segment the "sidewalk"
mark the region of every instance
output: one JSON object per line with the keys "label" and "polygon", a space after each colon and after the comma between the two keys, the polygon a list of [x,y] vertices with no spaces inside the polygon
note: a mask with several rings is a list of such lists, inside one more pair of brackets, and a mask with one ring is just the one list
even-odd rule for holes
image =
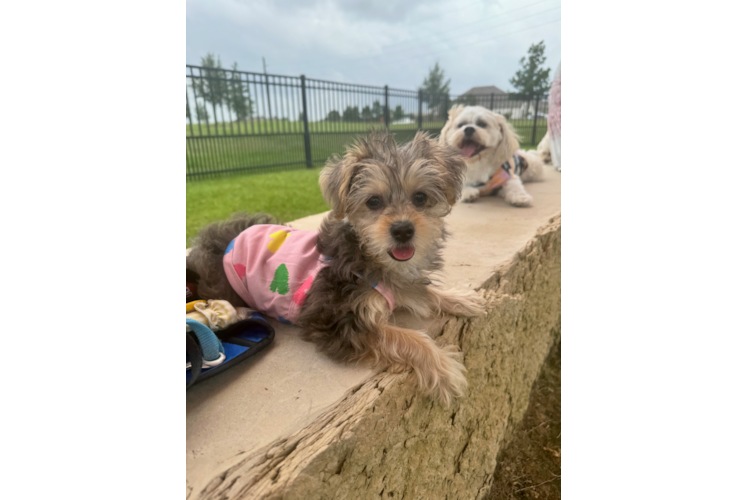
{"label": "sidewalk", "polygon": [[[245,459],[249,454],[276,440],[290,435],[309,425],[353,388],[362,384],[374,374],[367,367],[346,366],[335,363],[316,351],[314,345],[301,341],[296,328],[273,321],[277,337],[273,345],[254,358],[191,389],[187,394],[187,463],[188,499],[198,498],[209,483],[221,480],[222,474]],[[545,182],[526,184],[527,190],[535,199],[534,207],[516,208],[495,197],[484,198],[473,204],[459,203],[447,219],[448,229],[452,234],[445,248],[445,282],[448,286],[478,288],[485,283],[494,283],[498,267],[506,264],[533,239],[538,229],[560,212],[560,173],[548,167]],[[318,214],[288,224],[301,229],[316,229],[325,214]],[[433,323],[421,326],[438,331],[444,323]],[[412,323],[415,319],[399,317],[398,321]]]}

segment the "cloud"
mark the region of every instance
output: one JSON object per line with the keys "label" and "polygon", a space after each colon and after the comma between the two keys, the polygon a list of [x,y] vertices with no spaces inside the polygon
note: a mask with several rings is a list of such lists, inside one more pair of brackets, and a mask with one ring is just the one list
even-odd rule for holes
{"label": "cloud", "polygon": [[210,52],[220,55],[225,67],[237,62],[241,70],[262,72],[262,56],[267,60],[269,73],[288,75],[305,74],[309,77],[355,83],[416,89],[430,68],[437,60],[452,80],[452,92],[459,93],[477,85],[495,85],[505,90],[509,88],[508,80],[519,67],[519,61],[532,43],[545,40],[548,66],[555,69],[560,59],[560,0],[512,1],[469,1],[458,3],[445,1],[397,0],[386,2],[356,0],[187,0],[187,63],[199,65],[201,57]]}
{"label": "cloud", "polygon": [[321,5],[327,5],[342,13],[351,21],[383,21],[397,24],[405,21],[408,16],[421,11],[426,12],[435,6],[439,6],[441,2],[429,2],[425,0],[391,0],[384,2],[377,2],[369,0],[343,0],[320,2],[311,2],[304,0],[278,0],[276,4],[284,9],[289,8],[299,8],[312,10]]}

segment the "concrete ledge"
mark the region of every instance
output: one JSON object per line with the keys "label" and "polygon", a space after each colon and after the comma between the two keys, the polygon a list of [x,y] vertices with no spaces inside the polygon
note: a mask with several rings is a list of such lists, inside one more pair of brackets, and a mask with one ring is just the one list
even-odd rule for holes
{"label": "concrete ledge", "polygon": [[[453,286],[484,287],[492,301],[488,317],[471,320],[434,321],[429,326],[438,342],[460,346],[468,372],[469,394],[448,411],[417,395],[408,374],[373,373],[365,367],[338,366],[295,337],[293,328],[278,328],[277,344],[259,357],[191,390],[187,398],[187,498],[347,499],[390,498],[480,498],[489,491],[497,454],[526,410],[531,387],[552,344],[560,337],[560,174],[548,168],[546,182],[526,185],[537,201],[532,209],[516,209],[493,197],[473,205],[459,204],[448,220],[454,236],[446,248],[446,282]],[[316,227],[320,218],[297,220],[294,227]]]}

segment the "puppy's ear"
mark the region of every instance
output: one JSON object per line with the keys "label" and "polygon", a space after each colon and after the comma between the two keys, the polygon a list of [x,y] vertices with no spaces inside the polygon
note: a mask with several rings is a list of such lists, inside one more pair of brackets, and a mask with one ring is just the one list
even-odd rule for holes
{"label": "puppy's ear", "polygon": [[464,109],[464,105],[459,104],[461,105],[456,105],[451,108],[448,114],[448,118],[450,121],[454,120],[461,114]]}
{"label": "puppy's ear", "polygon": [[443,170],[442,174],[440,178],[447,200],[450,205],[454,205],[458,200],[461,194],[463,179],[466,167],[463,157],[459,151],[429,137],[426,133],[419,131],[408,146],[411,151],[419,156],[433,160],[437,162]]}
{"label": "puppy's ear", "polygon": [[359,137],[347,149],[344,157],[334,154],[328,160],[325,167],[320,174],[319,183],[324,198],[332,210],[333,216],[339,220],[345,217],[349,194],[355,174],[361,168],[359,162],[373,156],[373,143],[377,141],[389,145],[394,144],[394,138],[383,132],[375,132],[366,137]]}
{"label": "puppy's ear", "polygon": [[501,129],[502,138],[497,147],[497,153],[502,162],[508,160],[519,148],[519,137],[510,123],[508,123],[503,115],[497,113],[493,113],[497,126]]}
{"label": "puppy's ear", "polygon": [[332,214],[336,219],[340,220],[344,218],[347,204],[347,196],[349,191],[352,175],[354,170],[353,165],[349,158],[333,155],[327,160],[325,168],[320,172],[319,183],[323,197],[332,210]]}
{"label": "puppy's ear", "polygon": [[454,105],[450,110],[448,114],[448,118],[440,134],[438,141],[441,144],[447,144],[447,139],[445,131],[450,130],[454,124],[457,118],[464,109],[464,105]]}
{"label": "puppy's ear", "polygon": [[462,154],[453,148],[448,147],[439,144],[435,144],[435,156],[437,160],[443,167],[447,173],[444,179],[446,186],[445,192],[450,205],[454,205],[459,199],[461,195],[464,175],[466,167]]}

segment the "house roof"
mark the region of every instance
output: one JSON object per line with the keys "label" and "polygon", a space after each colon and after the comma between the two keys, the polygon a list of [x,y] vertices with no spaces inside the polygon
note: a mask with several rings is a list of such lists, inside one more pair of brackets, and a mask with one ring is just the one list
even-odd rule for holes
{"label": "house roof", "polygon": [[493,94],[500,95],[504,95],[507,93],[495,86],[490,85],[486,86],[474,87],[470,89],[461,96],[476,95],[488,95]]}

